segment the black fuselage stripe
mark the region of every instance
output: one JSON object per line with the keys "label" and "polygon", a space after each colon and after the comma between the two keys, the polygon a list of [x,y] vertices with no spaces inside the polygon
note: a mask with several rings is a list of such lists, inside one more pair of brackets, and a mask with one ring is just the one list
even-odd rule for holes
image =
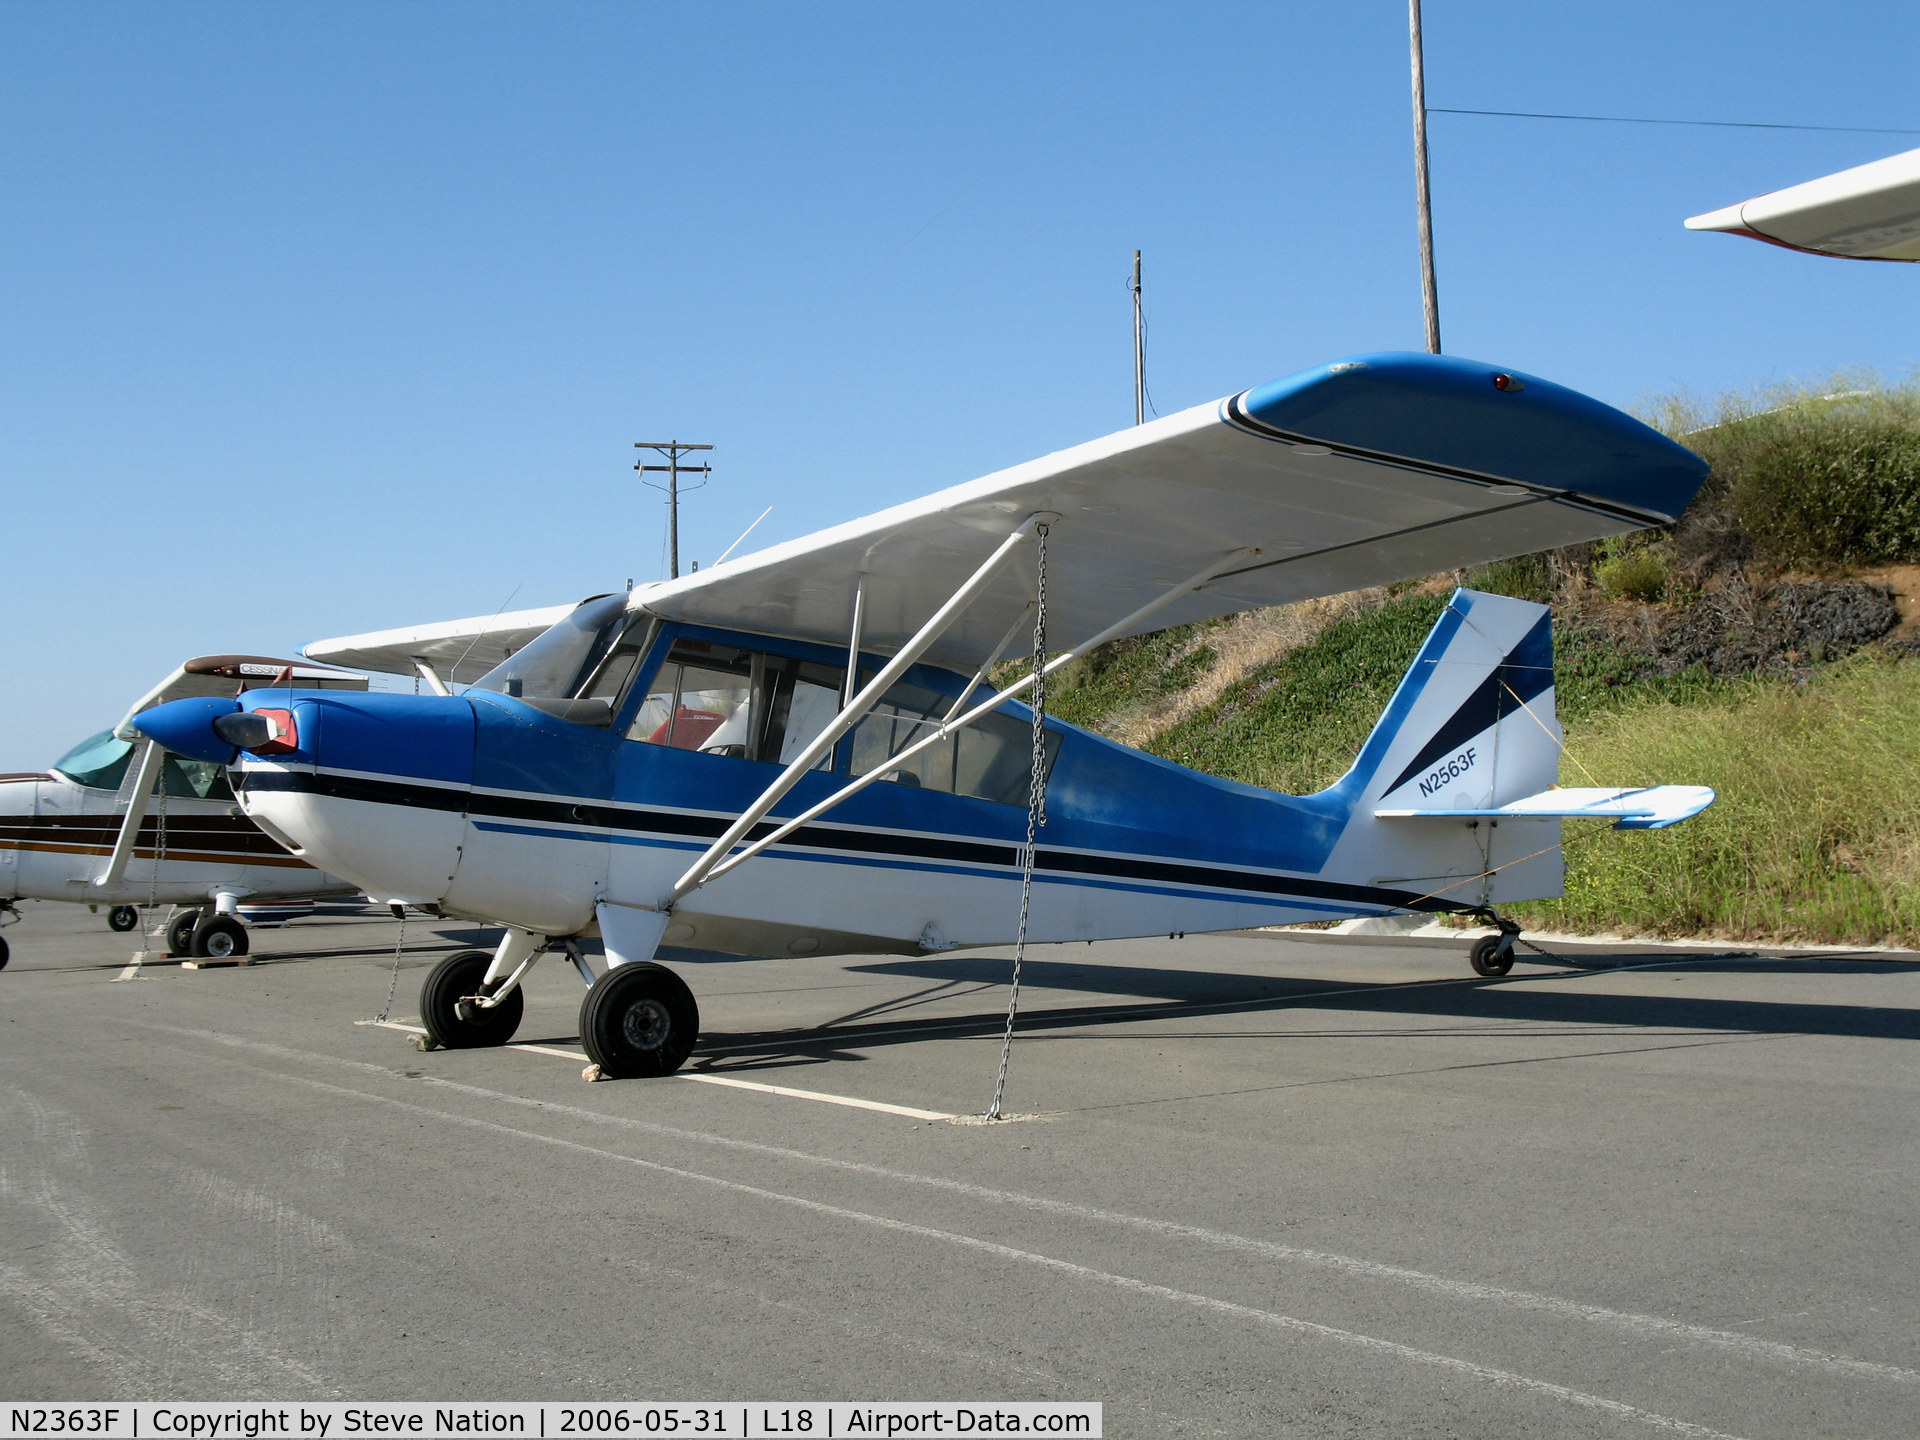
{"label": "black fuselage stripe", "polygon": [[[547,801],[326,774],[273,770],[245,771],[243,788],[317,794],[352,800],[459,812],[481,817],[705,839],[718,838],[731,822],[724,818],[630,807]],[[1398,908],[1445,910],[1455,907],[1412,892],[1213,866],[1045,849],[1036,853],[1036,870],[1240,891]],[[1018,846],[810,825],[782,839],[782,845],[1009,867],[1019,864]],[[749,839],[770,834],[779,821],[760,824]]]}

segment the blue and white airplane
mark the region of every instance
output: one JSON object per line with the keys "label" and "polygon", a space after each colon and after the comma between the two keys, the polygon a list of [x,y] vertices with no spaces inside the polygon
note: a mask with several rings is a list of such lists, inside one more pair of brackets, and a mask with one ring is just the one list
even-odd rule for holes
{"label": "blue and white airplane", "polygon": [[[175,753],[227,763],[246,814],[296,853],[385,899],[506,927],[499,949],[450,956],[425,981],[420,1011],[432,1041],[451,1048],[505,1043],[520,1020],[527,970],[547,948],[566,949],[589,983],[580,1020],[584,1048],[608,1077],[671,1073],[695,1045],[698,1009],[685,983],[653,959],[662,943],[755,956],[940,952],[1015,938],[1036,758],[1044,776],[1044,819],[1034,851],[1029,939],[1052,943],[1418,912],[1472,911],[1561,892],[1560,821],[1585,816],[1654,829],[1694,815],[1714,798],[1707,789],[1559,790],[1550,626],[1545,606],[1458,589],[1348,774],[1321,793],[1297,798],[1211,777],[1049,718],[1036,745],[1024,678],[994,693],[984,680],[997,661],[1032,654],[1043,617],[1048,671],[1116,637],[1625,533],[1677,517],[1707,475],[1701,459],[1618,411],[1544,380],[1451,357],[1378,353],[1343,361],[1094,441],[690,576],[587,600],[458,695],[272,693],[162,705],[133,723]],[[308,657],[364,665],[408,658],[406,634],[310,645]],[[1473,956],[1482,973],[1504,973],[1517,929],[1506,923]],[[597,979],[574,941],[599,934],[609,966]]]}

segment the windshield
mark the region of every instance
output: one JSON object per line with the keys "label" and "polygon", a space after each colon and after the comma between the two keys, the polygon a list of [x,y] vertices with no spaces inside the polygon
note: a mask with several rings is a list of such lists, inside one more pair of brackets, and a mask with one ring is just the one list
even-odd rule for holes
{"label": "windshield", "polygon": [[583,602],[573,612],[476,681],[473,687],[532,699],[570,699],[595,672],[628,625],[626,594],[616,594]]}
{"label": "windshield", "polygon": [[124,778],[133,747],[131,742],[116,738],[111,731],[102,731],[77,745],[55,762],[53,769],[83,787],[116,791]]}
{"label": "windshield", "polygon": [[[70,750],[51,768],[84,788],[118,791],[125,782],[135,747],[133,743],[115,737],[111,731],[102,731]],[[234,797],[220,763],[191,760],[170,753],[165,756],[160,770],[165,793],[171,797],[230,800]]]}

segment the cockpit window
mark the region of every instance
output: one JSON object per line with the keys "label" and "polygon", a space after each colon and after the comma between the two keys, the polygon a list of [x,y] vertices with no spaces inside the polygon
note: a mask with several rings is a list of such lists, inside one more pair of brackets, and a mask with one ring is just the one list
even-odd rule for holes
{"label": "cockpit window", "polygon": [[52,768],[77,784],[87,788],[117,791],[124,779],[133,749],[132,743],[115,737],[111,731],[102,731],[77,745],[58,760]]}
{"label": "cockpit window", "polygon": [[473,688],[533,699],[570,699],[599,672],[629,626],[626,594],[616,594],[584,602],[566,617],[478,680]]}

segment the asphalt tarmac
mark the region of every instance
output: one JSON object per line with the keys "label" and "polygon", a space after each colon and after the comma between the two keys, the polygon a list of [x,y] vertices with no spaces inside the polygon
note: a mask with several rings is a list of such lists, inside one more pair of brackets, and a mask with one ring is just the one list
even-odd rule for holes
{"label": "asphalt tarmac", "polygon": [[[686,1078],[583,1084],[575,1028],[581,981],[551,958],[533,974],[519,1049],[419,1053],[404,1031],[367,1024],[387,997],[396,927],[385,915],[340,913],[254,934],[258,964],[215,970],[125,966],[137,942],[77,907],[25,904],[0,994],[0,1399],[1100,1400],[1108,1436],[1911,1436],[1920,1432],[1920,957],[1582,951],[1600,971],[1526,960],[1500,983],[1473,978],[1460,945],[1249,934],[1035,949],[1006,1094],[1017,1123],[955,1123],[990,1100],[1006,1000],[1007,954],[740,961],[678,957],[703,1009],[704,1039]],[[390,1022],[409,1025],[424,970],[473,932],[414,917]]]}

